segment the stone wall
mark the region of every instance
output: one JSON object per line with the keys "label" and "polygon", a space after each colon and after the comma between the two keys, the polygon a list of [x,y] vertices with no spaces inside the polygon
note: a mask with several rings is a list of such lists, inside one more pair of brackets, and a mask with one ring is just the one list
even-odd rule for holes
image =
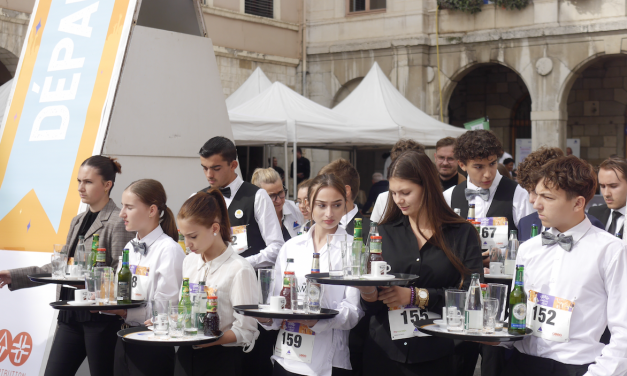
{"label": "stone wall", "polygon": [[603,59],[584,70],[580,76],[573,85],[568,98],[568,122],[567,132],[568,138],[579,138],[581,142],[581,158],[585,159],[594,165],[598,165],[601,161],[613,155],[625,156],[625,112],[627,108],[627,57],[620,56]]}

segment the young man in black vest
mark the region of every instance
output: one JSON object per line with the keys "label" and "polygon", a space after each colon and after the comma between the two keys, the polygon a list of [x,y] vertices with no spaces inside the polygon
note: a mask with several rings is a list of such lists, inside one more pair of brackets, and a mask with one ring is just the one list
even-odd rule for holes
{"label": "young man in black vest", "polygon": [[353,235],[354,229],[354,222],[355,218],[363,218],[354,202],[355,199],[359,191],[360,181],[359,173],[357,171],[350,162],[342,158],[340,158],[323,167],[320,171],[318,175],[327,174],[332,174],[339,178],[344,182],[347,194],[346,213],[340,222],[340,226],[344,227],[349,235]]}
{"label": "young man in black vest", "polygon": [[[475,218],[498,217],[507,217],[509,230],[516,230],[519,220],[534,211],[529,201],[528,192],[511,179],[504,178],[497,170],[498,160],[503,154],[502,144],[492,132],[485,130],[469,131],[458,137],[454,152],[461,168],[468,173],[468,179],[444,192],[444,196],[451,209],[460,208],[462,218],[467,218],[469,204],[475,204]],[[466,342],[456,347],[456,359],[459,376],[473,375],[479,352],[482,352],[482,376],[493,376],[501,373],[504,362],[503,349],[483,348],[477,343]]]}
{"label": "young man in black vest", "polygon": [[[267,192],[263,189],[244,181],[235,172],[238,165],[236,147],[232,141],[223,137],[214,137],[205,143],[199,152],[201,165],[210,186],[201,191],[206,191],[217,186],[223,194],[228,210],[231,227],[246,226],[247,249],[241,250],[241,244],[232,244],[233,248],[249,261],[256,270],[263,267],[273,268],[277,255],[284,243],[281,228],[272,202]],[[270,359],[278,332],[269,332],[259,327],[260,334],[252,351],[247,353],[243,365],[243,374],[253,374],[263,376],[271,376],[273,367]]]}

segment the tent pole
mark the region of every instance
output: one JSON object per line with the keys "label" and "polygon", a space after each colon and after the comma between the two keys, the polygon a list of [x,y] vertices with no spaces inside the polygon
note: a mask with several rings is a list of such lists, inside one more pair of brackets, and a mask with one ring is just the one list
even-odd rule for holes
{"label": "tent pole", "polygon": [[297,144],[296,129],[296,125],[294,125],[294,133],[293,154],[293,182],[294,192],[296,192],[297,188]]}
{"label": "tent pole", "polygon": [[[285,166],[285,170],[284,168],[285,174],[285,187],[289,189],[289,175],[288,170],[289,172],[288,155],[288,143],[286,140],[284,146]],[[293,195],[294,199],[296,199],[296,195],[294,192]]]}
{"label": "tent pole", "polygon": [[266,164],[267,152],[267,146],[265,143],[263,146],[263,155],[262,164],[261,168],[265,168]]}
{"label": "tent pole", "polygon": [[357,166],[357,153],[356,155],[357,150],[355,146],[353,149],[353,166],[356,170]]}
{"label": "tent pole", "polygon": [[242,179],[245,180],[249,175],[250,156],[250,146],[247,146],[246,166],[246,173],[245,178]]}

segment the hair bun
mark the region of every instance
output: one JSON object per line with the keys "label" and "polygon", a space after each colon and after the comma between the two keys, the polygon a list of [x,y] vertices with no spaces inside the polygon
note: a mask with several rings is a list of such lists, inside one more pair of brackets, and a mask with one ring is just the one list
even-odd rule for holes
{"label": "hair bun", "polygon": [[118,161],[117,163],[117,158],[112,157],[108,157],[112,163],[113,165],[114,170],[117,174],[121,174],[122,172],[121,164]]}

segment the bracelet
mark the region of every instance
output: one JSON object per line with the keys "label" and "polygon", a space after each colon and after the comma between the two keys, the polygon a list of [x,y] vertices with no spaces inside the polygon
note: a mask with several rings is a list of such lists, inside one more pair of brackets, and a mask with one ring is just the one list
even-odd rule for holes
{"label": "bracelet", "polygon": [[415,305],[415,299],[416,297],[415,288],[412,287],[410,288],[411,292],[410,301],[410,305]]}
{"label": "bracelet", "polygon": [[377,290],[377,289],[375,286],[372,291],[367,293],[361,292],[362,295],[369,295],[374,294]]}

